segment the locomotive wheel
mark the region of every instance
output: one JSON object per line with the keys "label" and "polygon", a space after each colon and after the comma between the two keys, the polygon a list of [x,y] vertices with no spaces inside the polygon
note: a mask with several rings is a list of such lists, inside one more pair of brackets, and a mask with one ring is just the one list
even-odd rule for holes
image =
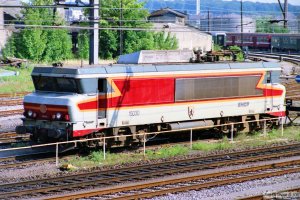
{"label": "locomotive wheel", "polygon": [[[280,127],[279,120],[267,120],[266,123],[266,129],[267,131],[271,131],[273,129],[278,129]],[[260,130],[263,130],[264,128],[264,122],[262,122],[264,121],[260,122],[261,126]]]}
{"label": "locomotive wheel", "polygon": [[[100,140],[90,140],[86,142],[86,146],[90,148],[96,148],[102,146],[103,146],[103,139],[98,139]],[[96,132],[98,133],[93,133],[87,136],[86,139],[92,139],[101,138],[105,136],[106,135],[102,132]]]}

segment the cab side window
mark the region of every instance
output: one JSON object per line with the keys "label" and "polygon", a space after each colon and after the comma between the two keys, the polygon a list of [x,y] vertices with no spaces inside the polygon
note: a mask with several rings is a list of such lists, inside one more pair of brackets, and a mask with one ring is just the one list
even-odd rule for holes
{"label": "cab side window", "polygon": [[266,83],[271,83],[272,82],[271,77],[271,71],[268,71],[266,74]]}
{"label": "cab side window", "polygon": [[105,93],[107,90],[107,80],[105,79],[98,79],[98,92],[101,93]]}

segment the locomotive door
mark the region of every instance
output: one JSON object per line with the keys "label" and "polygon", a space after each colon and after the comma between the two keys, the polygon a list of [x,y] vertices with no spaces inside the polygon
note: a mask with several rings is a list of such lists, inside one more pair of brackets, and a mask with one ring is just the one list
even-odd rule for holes
{"label": "locomotive door", "polygon": [[98,80],[98,91],[97,89],[98,94],[97,103],[98,115],[98,119],[104,119],[106,118],[107,102],[107,80],[105,78],[101,78],[99,79]]}
{"label": "locomotive door", "polygon": [[265,96],[265,111],[271,111],[273,108],[273,103],[272,84],[273,86],[272,81],[272,73],[271,71],[267,71],[266,76],[266,80],[267,88]]}

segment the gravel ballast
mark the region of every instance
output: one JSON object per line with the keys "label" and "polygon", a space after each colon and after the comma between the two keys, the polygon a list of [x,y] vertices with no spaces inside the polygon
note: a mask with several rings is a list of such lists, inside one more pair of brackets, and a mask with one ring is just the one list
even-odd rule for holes
{"label": "gravel ballast", "polygon": [[[186,199],[193,200],[191,199],[203,200],[230,200],[239,198],[243,197],[252,196],[263,194],[268,194],[288,189],[300,187],[300,173],[292,173],[294,174],[289,174],[281,176],[263,179],[259,180],[249,181],[241,183],[228,185],[207,189],[196,191],[191,191],[182,193],[172,194],[167,195],[153,198],[150,200],[171,200]],[[300,193],[299,196],[300,199]]]}

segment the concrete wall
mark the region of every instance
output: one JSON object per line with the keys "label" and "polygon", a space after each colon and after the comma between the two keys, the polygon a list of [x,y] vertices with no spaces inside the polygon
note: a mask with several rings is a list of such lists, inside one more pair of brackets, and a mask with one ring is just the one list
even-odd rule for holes
{"label": "concrete wall", "polygon": [[165,28],[164,30],[167,34],[170,31],[171,35],[175,35],[178,40],[179,51],[180,50],[190,50],[197,49],[201,48],[204,51],[208,51],[212,50],[212,36],[209,34],[202,32],[197,29],[190,27],[177,24],[169,23],[156,23],[153,25],[157,28],[162,28],[167,25],[168,25],[169,28]]}

